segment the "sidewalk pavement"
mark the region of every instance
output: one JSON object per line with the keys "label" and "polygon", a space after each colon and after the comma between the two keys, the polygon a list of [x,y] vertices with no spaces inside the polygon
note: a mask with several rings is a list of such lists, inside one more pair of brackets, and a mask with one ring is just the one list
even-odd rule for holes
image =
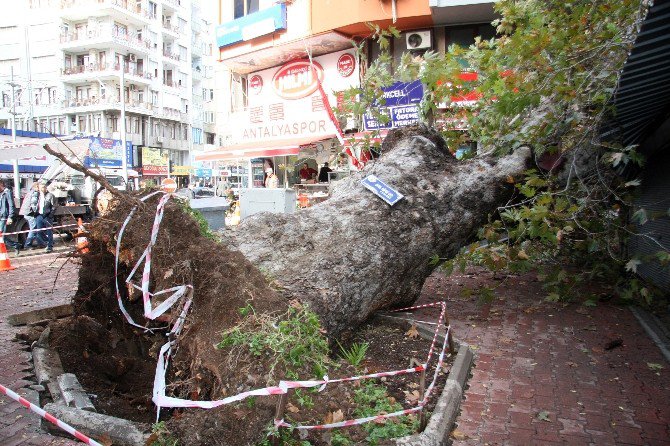
{"label": "sidewalk pavement", "polygon": [[[6,320],[6,316],[58,304],[67,303],[76,290],[78,266],[70,261],[66,263],[63,257],[58,258],[58,253],[31,256],[9,257],[16,270],[0,272],[0,357],[0,383],[20,394],[25,387],[35,384],[29,350],[25,344],[15,341],[15,335],[21,328],[9,326]],[[0,395],[0,444],[4,446],[68,446],[82,443],[65,438],[56,437],[40,432],[40,417],[4,395]]]}
{"label": "sidewalk pavement", "polygon": [[[476,354],[474,366],[452,437],[453,445],[670,445],[670,367],[658,348],[644,331],[629,308],[605,303],[592,307],[575,304],[550,303],[542,301],[546,294],[533,274],[499,278],[483,270],[472,270],[465,274],[455,274],[448,278],[435,273],[427,282],[419,303],[445,300],[456,338],[470,344]],[[497,286],[492,305],[479,305],[476,297],[463,298],[471,292],[465,290],[492,285]]]}
{"label": "sidewalk pavement", "polygon": [[[456,274],[448,278],[435,273],[426,283],[419,303],[445,300],[456,338],[468,343],[476,352],[475,364],[452,437],[454,445],[625,445],[668,445],[670,416],[670,367],[657,347],[643,330],[629,308],[601,303],[596,307],[547,303],[543,301],[545,293],[533,275],[495,277],[483,270],[473,270],[465,274]],[[17,270],[0,273],[0,382],[15,391],[32,384],[32,371],[26,346],[13,340],[18,330],[4,322],[7,315],[67,302],[76,289],[78,266],[51,254],[10,260]],[[30,445],[67,446],[80,444],[68,439],[53,437],[40,432],[38,417],[5,396],[0,396],[0,442],[3,446]],[[496,299],[491,305],[479,306],[475,297],[463,298],[472,290],[495,284]]]}

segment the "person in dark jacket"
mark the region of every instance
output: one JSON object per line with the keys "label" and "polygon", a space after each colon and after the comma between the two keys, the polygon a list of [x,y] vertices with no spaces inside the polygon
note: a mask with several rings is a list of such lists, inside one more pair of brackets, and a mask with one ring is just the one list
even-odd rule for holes
{"label": "person in dark jacket", "polygon": [[333,171],[329,167],[329,163],[327,162],[326,161],[319,171],[318,180],[320,183],[327,182],[329,181],[328,173]]}
{"label": "person in dark jacket", "polygon": [[40,183],[38,204],[36,220],[36,229],[50,228],[43,231],[39,231],[38,239],[42,244],[46,244],[45,252],[49,253],[53,251],[53,230],[51,229],[53,225],[55,211],[57,206],[57,201],[54,195],[48,191],[46,184]]}
{"label": "person in dark jacket", "polygon": [[[11,189],[7,188],[4,180],[0,179],[0,232],[6,232],[7,226],[11,225],[16,211],[13,198],[11,193]],[[5,244],[14,248],[17,256],[21,247],[19,243],[8,239],[4,239]]]}
{"label": "person in dark jacket", "polygon": [[25,241],[24,248],[25,250],[32,246],[33,241],[37,236],[37,232],[33,231],[36,229],[36,219],[38,208],[40,191],[39,193],[39,184],[36,182],[32,184],[31,188],[24,198],[20,208],[19,215],[23,216],[28,222],[30,231]]}

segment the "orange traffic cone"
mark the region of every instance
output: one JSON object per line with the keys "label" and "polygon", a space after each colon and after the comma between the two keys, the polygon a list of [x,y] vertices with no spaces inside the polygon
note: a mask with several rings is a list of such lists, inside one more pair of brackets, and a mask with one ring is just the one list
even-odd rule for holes
{"label": "orange traffic cone", "polygon": [[79,231],[76,235],[77,239],[76,240],[76,250],[81,253],[84,254],[89,252],[88,241],[85,235],[85,229],[83,226],[82,218],[78,218],[78,227]]}
{"label": "orange traffic cone", "polygon": [[0,231],[0,271],[5,271],[14,270],[15,268],[11,265],[4,241],[3,233]]}

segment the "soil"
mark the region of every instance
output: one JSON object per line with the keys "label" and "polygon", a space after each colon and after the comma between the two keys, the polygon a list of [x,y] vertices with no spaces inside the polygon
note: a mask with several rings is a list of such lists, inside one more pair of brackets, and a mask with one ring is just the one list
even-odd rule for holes
{"label": "soil", "polygon": [[[240,308],[251,305],[257,313],[270,315],[284,312],[292,302],[239,253],[203,236],[197,221],[186,214],[178,202],[169,200],[152,257],[151,288],[154,292],[181,284],[192,284],[195,290],[193,303],[169,368],[167,395],[196,400],[214,400],[265,385],[272,358],[261,358],[252,367],[246,358],[231,358],[230,351],[213,348],[221,339],[221,332],[241,322]],[[95,395],[94,404],[100,412],[132,420],[150,423],[155,420],[155,410],[151,398],[158,350],[166,341],[164,329],[151,332],[132,327],[120,312],[114,290],[114,238],[133,206],[138,206],[136,215],[127,226],[121,247],[119,277],[125,279],[148,243],[158,198],[141,205],[135,199],[113,203],[109,214],[92,222],[89,237],[90,253],[82,256],[78,290],[73,300],[75,316],[51,324],[51,345],[59,351],[65,370],[76,374],[88,393]],[[172,435],[186,445],[253,445],[263,440],[274,416],[277,397],[263,397],[213,409],[161,410],[161,419],[165,420]],[[338,367],[329,371],[331,379],[364,373],[408,368],[411,357],[424,360],[431,342],[405,335],[408,329],[375,319],[357,331],[344,345],[357,341],[371,343],[366,358],[358,371],[335,357]],[[291,410],[284,417],[292,423],[323,424],[327,414],[341,409],[345,419],[353,417],[352,393],[357,383],[329,384],[322,393],[309,393],[315,403],[312,408],[300,405],[295,394],[289,399]],[[419,377],[414,374],[385,379],[391,397],[408,409],[407,393],[414,395]],[[127,310],[136,322],[145,324],[141,294],[120,281],[120,291]],[[178,305],[159,321],[148,321],[147,328],[166,327],[169,318],[173,323],[180,310]],[[368,444],[362,427],[349,427],[345,432],[359,444]],[[316,445],[329,445],[329,431],[318,431],[306,437]],[[440,379],[430,401],[433,406],[444,384],[445,371],[440,371]],[[432,378],[434,368],[427,371],[427,382]],[[309,379],[308,370],[298,376]],[[288,378],[279,372],[277,379]]]}

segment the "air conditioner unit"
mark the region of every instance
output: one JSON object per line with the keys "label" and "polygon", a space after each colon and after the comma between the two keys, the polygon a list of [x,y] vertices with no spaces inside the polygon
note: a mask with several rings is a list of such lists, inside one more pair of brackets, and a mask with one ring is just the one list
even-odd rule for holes
{"label": "air conditioner unit", "polygon": [[432,45],[432,36],[430,30],[425,30],[423,31],[413,31],[405,33],[406,45],[409,50],[431,49]]}

